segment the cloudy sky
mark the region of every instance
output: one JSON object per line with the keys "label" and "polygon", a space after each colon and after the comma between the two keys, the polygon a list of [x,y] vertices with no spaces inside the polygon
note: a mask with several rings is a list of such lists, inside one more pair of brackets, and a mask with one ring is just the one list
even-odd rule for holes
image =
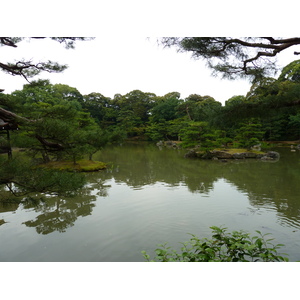
{"label": "cloudy sky", "polygon": [[[1,61],[6,62],[23,58],[32,59],[36,62],[51,59],[70,66],[67,70],[60,74],[54,74],[44,73],[37,78],[49,78],[52,84],[61,83],[78,89],[83,95],[96,92],[112,98],[118,93],[123,95],[136,89],[146,92],[154,93],[159,96],[172,92],[179,92],[184,99],[191,94],[208,95],[223,103],[233,95],[245,95],[251,86],[247,80],[237,80],[233,81],[223,80],[211,76],[211,71],[205,65],[205,61],[192,59],[189,53],[179,53],[174,49],[167,49],[158,45],[157,39],[138,36],[123,36],[100,36],[91,41],[81,42],[76,42],[76,48],[67,50],[57,42],[46,40],[35,40],[20,42],[18,48],[0,47]],[[0,73],[0,88],[5,89],[5,93],[9,93],[15,90],[20,89],[27,83],[24,79]],[[279,60],[282,66],[297,58],[292,55],[292,50],[280,55]]]}

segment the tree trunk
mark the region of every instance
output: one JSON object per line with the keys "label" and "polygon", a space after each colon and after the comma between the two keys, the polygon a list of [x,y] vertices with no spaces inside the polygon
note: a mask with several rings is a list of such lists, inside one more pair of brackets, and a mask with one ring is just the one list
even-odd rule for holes
{"label": "tree trunk", "polygon": [[9,130],[7,130],[7,134],[8,148],[8,158],[9,160],[12,159],[12,151],[10,141],[10,135]]}

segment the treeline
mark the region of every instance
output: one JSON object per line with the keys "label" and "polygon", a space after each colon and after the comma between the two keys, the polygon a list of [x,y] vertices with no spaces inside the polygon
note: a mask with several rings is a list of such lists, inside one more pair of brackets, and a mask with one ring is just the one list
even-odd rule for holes
{"label": "treeline", "polygon": [[300,60],[293,62],[284,68],[278,79],[266,78],[254,83],[246,96],[234,96],[226,101],[225,106],[211,97],[193,94],[184,99],[180,98],[180,93],[174,92],[161,96],[136,90],[124,95],[116,94],[112,99],[99,93],[93,93],[83,96],[76,88],[61,84],[52,84],[47,80],[39,80],[26,85],[22,89],[7,95],[1,94],[1,107],[14,112],[28,120],[35,120],[24,125],[24,130],[19,131],[14,137],[13,142],[16,146],[25,146],[41,152],[45,160],[49,160],[51,156],[68,156],[74,159],[87,152],[90,156],[105,144],[130,139],[144,140],[156,142],[160,140],[181,140],[184,147],[199,145],[205,149],[234,143],[242,147],[249,147],[261,141],[286,140],[296,140],[300,138]]}
{"label": "treeline", "polygon": [[248,147],[261,141],[288,140],[296,140],[300,138],[300,113],[299,109],[300,99],[300,60],[293,62],[284,68],[278,79],[270,78],[265,78],[254,83],[246,96],[234,96],[226,101],[225,106],[210,96],[191,95],[181,100],[179,92],[174,92],[161,96],[136,90],[124,95],[116,94],[112,100],[96,92],[82,97],[82,107],[91,113],[101,128],[116,128],[128,138],[142,139],[155,141],[162,140],[181,140],[184,146],[194,146],[200,144],[203,148],[207,148],[224,145],[230,142],[234,142],[243,147]]}

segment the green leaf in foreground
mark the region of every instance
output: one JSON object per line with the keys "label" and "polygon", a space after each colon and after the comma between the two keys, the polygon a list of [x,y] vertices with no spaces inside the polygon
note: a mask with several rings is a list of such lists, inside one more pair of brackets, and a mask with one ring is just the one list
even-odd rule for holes
{"label": "green leaf in foreground", "polygon": [[276,251],[285,245],[281,244],[274,245],[270,241],[274,239],[265,239],[265,236],[270,234],[263,234],[259,231],[256,231],[260,236],[251,237],[249,233],[242,231],[234,231],[231,233],[226,232],[228,228],[212,226],[212,238],[210,239],[205,238],[201,239],[193,235],[189,241],[182,244],[181,253],[166,246],[168,244],[158,245],[161,248],[155,249],[156,256],[152,261],[146,251],[142,251],[143,256],[147,261],[170,262],[174,261],[179,262],[278,262],[282,261],[287,262],[289,259]]}

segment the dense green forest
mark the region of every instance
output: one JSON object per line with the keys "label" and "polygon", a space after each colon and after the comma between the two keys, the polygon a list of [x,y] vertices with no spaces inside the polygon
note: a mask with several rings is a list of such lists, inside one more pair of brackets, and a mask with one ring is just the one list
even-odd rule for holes
{"label": "dense green forest", "polygon": [[[160,140],[169,140],[182,141],[182,147],[191,147],[197,145],[206,148],[218,147],[231,143],[245,148],[261,141],[269,141],[298,140],[300,136],[300,112],[299,108],[300,82],[300,60],[297,60],[284,67],[278,79],[266,78],[253,84],[246,96],[236,95],[227,100],[224,106],[209,95],[202,96],[193,93],[183,100],[178,92],[171,92],[163,96],[158,96],[152,93],[135,90],[124,95],[116,94],[112,99],[99,93],[92,93],[84,96],[74,87],[62,84],[52,84],[47,80],[40,80],[24,85],[23,89],[15,91],[10,94],[1,94],[1,107],[7,110],[12,111],[22,118],[18,130],[11,131],[11,143],[13,147],[24,147],[40,153],[45,161],[52,159],[71,158],[75,161],[84,154],[88,154],[90,159],[95,152],[108,143],[121,142],[127,139],[143,140],[156,142]],[[5,141],[3,136],[1,140],[4,145]]]}
{"label": "dense green forest", "polygon": [[[231,143],[243,147],[249,147],[261,141],[299,140],[300,136],[300,111],[299,106],[300,84],[300,60],[296,60],[285,67],[278,78],[266,78],[253,84],[246,96],[236,95],[227,100],[224,106],[212,97],[193,94],[182,100],[179,92],[171,92],[163,96],[137,90],[132,91],[125,95],[117,94],[112,99],[99,93],[92,93],[84,96],[74,87],[62,84],[52,84],[47,80],[38,80],[24,85],[22,90],[15,91],[10,94],[1,94],[1,107],[17,114],[19,118],[18,130],[10,130],[10,143],[12,147],[26,148],[31,150],[35,154],[39,153],[45,162],[55,159],[77,159],[87,154],[91,160],[92,155],[107,143],[121,142],[127,139],[145,140],[156,142],[160,140],[171,140],[182,141],[182,147],[191,147],[199,145],[205,149],[223,146]],[[1,148],[6,150],[7,138],[2,134],[1,141]]]}

